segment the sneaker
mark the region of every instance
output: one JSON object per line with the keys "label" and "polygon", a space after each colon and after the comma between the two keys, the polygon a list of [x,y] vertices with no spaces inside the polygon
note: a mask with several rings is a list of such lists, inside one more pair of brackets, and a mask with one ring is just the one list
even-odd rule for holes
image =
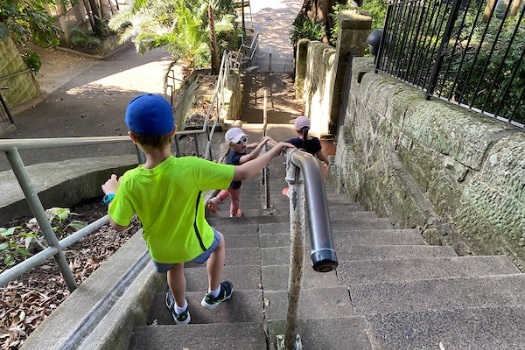
{"label": "sneaker", "polygon": [[233,292],[233,284],[229,281],[226,280],[220,283],[220,291],[218,297],[215,297],[209,293],[207,293],[201,302],[202,306],[208,309],[214,309],[218,307],[220,303],[230,298]]}
{"label": "sneaker", "polygon": [[171,313],[174,320],[177,325],[181,325],[188,324],[191,320],[191,316],[188,310],[188,308],[186,308],[186,310],[179,314],[176,313],[175,308],[175,303],[174,298],[170,290],[166,291],[166,295],[165,299],[166,305]]}

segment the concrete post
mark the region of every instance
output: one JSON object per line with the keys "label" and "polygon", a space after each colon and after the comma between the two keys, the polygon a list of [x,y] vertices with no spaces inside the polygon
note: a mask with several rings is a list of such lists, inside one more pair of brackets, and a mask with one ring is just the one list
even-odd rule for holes
{"label": "concrete post", "polygon": [[348,63],[348,54],[351,53],[355,57],[360,57],[364,56],[367,45],[367,38],[371,31],[372,20],[371,17],[357,13],[353,10],[346,10],[341,12],[339,19],[339,30],[334,65],[337,68],[333,71],[335,75],[332,80],[333,82],[330,105],[330,116],[329,129],[331,134],[336,134],[337,123],[340,112],[340,108],[343,103],[342,99],[345,85],[345,74]]}

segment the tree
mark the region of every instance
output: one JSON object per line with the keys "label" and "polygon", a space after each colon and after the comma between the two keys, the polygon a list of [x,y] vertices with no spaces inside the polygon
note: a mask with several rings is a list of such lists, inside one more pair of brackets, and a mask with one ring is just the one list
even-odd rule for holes
{"label": "tree", "polygon": [[0,40],[9,36],[17,43],[22,44],[30,40],[42,46],[49,47],[53,47],[59,45],[59,37],[58,28],[53,25],[54,20],[46,11],[45,5],[54,3],[52,0],[11,0],[13,1],[0,0]]}
{"label": "tree", "polygon": [[219,22],[234,31],[236,27],[233,18],[230,18],[234,10],[232,0],[221,0],[217,1],[205,0],[134,0],[128,9],[122,11],[111,20],[109,24],[112,29],[123,28],[124,30],[120,40],[127,40],[134,37],[137,50],[142,53],[155,48],[164,48],[172,54],[175,60],[184,60],[186,65],[191,68],[202,68],[211,64],[213,74],[219,71],[219,45],[217,37],[217,23]]}

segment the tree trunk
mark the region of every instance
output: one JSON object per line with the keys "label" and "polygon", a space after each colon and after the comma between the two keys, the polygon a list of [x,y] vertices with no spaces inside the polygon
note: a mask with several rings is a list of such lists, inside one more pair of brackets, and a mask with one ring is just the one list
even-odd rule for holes
{"label": "tree trunk", "polygon": [[208,6],[208,21],[210,29],[210,42],[212,65],[211,69],[213,74],[218,74],[220,69],[219,64],[218,49],[214,21],[214,12],[213,8],[210,3]]}

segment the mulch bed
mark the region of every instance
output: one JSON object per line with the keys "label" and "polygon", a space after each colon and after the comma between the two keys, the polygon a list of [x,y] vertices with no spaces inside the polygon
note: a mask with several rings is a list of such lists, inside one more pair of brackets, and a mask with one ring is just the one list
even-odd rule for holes
{"label": "mulch bed", "polygon": [[[53,259],[49,259],[47,262],[24,274],[4,287],[0,288],[0,339],[1,349],[19,349],[23,342],[36,328],[49,315],[65,300],[70,293]],[[140,227],[140,223],[136,219],[128,230],[119,233],[107,226],[103,226],[97,231],[85,237],[68,248],[65,254],[76,280],[79,285],[89,277],[93,272],[128,240]],[[93,222],[106,214],[107,209],[99,199],[84,202],[71,208],[72,214],[60,225],[64,230],[57,231],[67,235],[75,230],[67,225],[71,222],[81,221],[86,224]],[[28,232],[33,225],[27,225],[30,218],[25,217],[15,219],[8,223],[6,228],[21,226],[15,233]],[[0,262],[0,273],[6,269],[4,262],[4,254]]]}

